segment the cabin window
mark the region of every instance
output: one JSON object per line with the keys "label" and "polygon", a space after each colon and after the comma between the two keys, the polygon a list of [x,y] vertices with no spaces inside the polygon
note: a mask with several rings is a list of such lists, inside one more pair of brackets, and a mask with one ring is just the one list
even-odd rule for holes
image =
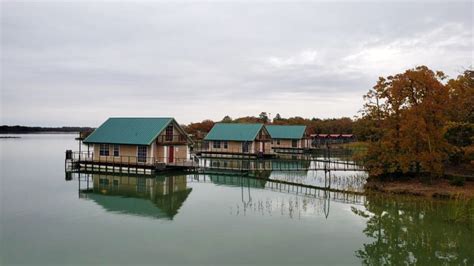
{"label": "cabin window", "polygon": [[137,149],[137,161],[140,162],[146,162],[147,156],[147,146],[138,146]]}
{"label": "cabin window", "polygon": [[119,157],[120,155],[120,146],[118,145],[114,145],[113,148],[113,153],[114,157]]}
{"label": "cabin window", "polygon": [[219,141],[213,141],[213,147],[214,149],[218,149],[221,148],[221,142]]}
{"label": "cabin window", "polygon": [[292,147],[297,147],[297,140],[292,140]]}
{"label": "cabin window", "polygon": [[165,135],[166,137],[165,136],[166,141],[172,141],[173,137],[173,125],[170,125],[166,127]]}
{"label": "cabin window", "polygon": [[109,156],[109,145],[107,144],[100,144],[99,155],[102,156]]}
{"label": "cabin window", "polygon": [[247,153],[249,152],[249,148],[251,143],[247,142],[243,142],[242,145],[242,151],[243,153]]}
{"label": "cabin window", "polygon": [[227,141],[223,141],[223,147],[224,149],[228,149],[228,142]]}
{"label": "cabin window", "polygon": [[278,146],[279,144],[280,146],[280,139],[278,139],[276,141]]}

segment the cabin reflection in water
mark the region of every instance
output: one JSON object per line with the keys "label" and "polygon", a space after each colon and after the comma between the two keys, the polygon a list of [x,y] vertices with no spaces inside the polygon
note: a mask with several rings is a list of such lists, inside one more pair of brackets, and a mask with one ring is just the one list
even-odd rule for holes
{"label": "cabin reflection in water", "polygon": [[164,177],[166,176],[160,176],[153,178],[130,176],[104,175],[100,174],[92,174],[93,186],[93,190],[82,190],[83,196],[94,201],[108,211],[112,212],[172,220],[188,196],[192,189],[187,187],[186,175]]}
{"label": "cabin reflection in water", "polygon": [[[289,171],[280,176],[271,171],[257,171],[247,172],[245,176],[238,174],[231,175],[214,171],[214,173],[200,174],[187,174],[151,177],[89,173],[76,173],[79,184],[80,197],[92,200],[110,212],[172,220],[180,210],[192,189],[196,189],[196,196],[206,193],[206,197],[211,201],[218,201],[230,208],[232,215],[266,215],[273,216],[280,215],[294,218],[322,216],[328,219],[331,201],[360,205],[364,203],[364,196],[357,193],[348,193],[340,191],[332,191],[314,186],[294,182],[306,176],[306,171]],[[203,189],[209,184],[233,189],[221,189],[209,190]],[[65,176],[68,181],[73,178]]]}

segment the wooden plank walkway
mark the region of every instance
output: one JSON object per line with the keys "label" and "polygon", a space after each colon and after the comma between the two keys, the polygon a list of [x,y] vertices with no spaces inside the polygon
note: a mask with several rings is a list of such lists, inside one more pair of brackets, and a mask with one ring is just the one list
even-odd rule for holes
{"label": "wooden plank walkway", "polygon": [[142,162],[134,160],[120,158],[111,160],[99,160],[93,157],[80,156],[72,157],[65,159],[65,167],[66,171],[71,171],[84,169],[89,170],[99,170],[115,172],[147,172],[152,173],[161,171],[174,170],[195,171],[199,170],[206,171],[212,170],[246,172],[257,171],[365,171],[363,167],[352,161],[345,161],[341,159],[333,160],[325,158],[313,158],[309,157],[294,159],[268,159],[246,158],[218,158],[196,157],[192,160],[179,160],[170,163],[166,163],[153,160],[146,160]]}

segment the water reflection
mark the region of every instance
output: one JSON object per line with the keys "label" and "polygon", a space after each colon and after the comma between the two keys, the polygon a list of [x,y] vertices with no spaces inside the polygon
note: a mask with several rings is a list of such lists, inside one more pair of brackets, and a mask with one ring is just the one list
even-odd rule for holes
{"label": "water reflection", "polygon": [[[208,173],[218,173],[225,174],[231,172],[244,173],[252,177],[259,176],[254,173],[259,173],[261,178],[284,181],[297,184],[309,185],[321,188],[329,188],[339,190],[357,192],[363,192],[367,177],[367,173],[356,169],[352,169],[354,162],[350,161],[342,161],[337,158],[333,161],[329,162],[324,161],[325,158],[313,158],[302,160],[296,160],[291,157],[304,156],[302,155],[292,155],[289,159],[259,160],[254,160],[219,158],[205,158],[200,161],[203,170]],[[303,155],[307,158],[309,155]]]}
{"label": "water reflection", "polygon": [[[474,247],[472,228],[474,224],[472,213],[473,205],[472,200],[467,206],[462,203],[427,201],[416,199],[408,199],[344,193],[305,187],[300,184],[289,184],[268,178],[273,172],[258,172],[253,177],[219,174],[195,174],[146,177],[103,174],[84,174],[79,180],[79,189],[81,197],[95,202],[109,212],[127,214],[172,220],[182,208],[185,201],[191,201],[194,207],[207,208],[212,201],[213,210],[209,210],[217,219],[269,219],[268,223],[279,223],[279,219],[304,220],[321,217],[329,223],[337,222],[341,215],[341,203],[347,206],[353,215],[362,219],[365,228],[359,231],[369,238],[358,247],[354,247],[354,255],[365,264],[373,265],[396,264],[458,264],[473,265],[472,251]],[[336,208],[335,219],[331,219],[331,208]],[[183,209],[183,217],[190,215],[190,209]],[[196,197],[190,200],[189,196],[192,189]],[[345,218],[354,222],[350,216]]]}
{"label": "water reflection", "polygon": [[327,219],[329,215],[329,210],[331,198],[329,196],[324,198],[306,197],[292,195],[287,197],[257,198],[252,198],[250,193],[246,194],[242,193],[242,202],[236,204],[230,208],[230,214],[237,216],[241,215],[245,216],[249,215],[268,216],[280,216],[287,217],[291,219],[301,219],[305,217],[324,217]]}
{"label": "water reflection", "polygon": [[399,198],[368,195],[364,206],[366,210],[352,208],[353,213],[367,219],[364,234],[373,240],[354,253],[366,264],[372,265],[403,264],[432,265],[474,265],[474,232],[472,231],[474,223],[474,206],[473,201],[451,202],[438,202],[431,200],[426,200],[410,198],[405,199]]}
{"label": "water reflection", "polygon": [[[187,199],[193,187],[199,184],[211,184],[215,186],[223,186],[228,188],[237,189],[239,193],[228,194],[219,190],[215,190],[216,200],[229,202],[230,215],[246,215],[273,216],[278,215],[293,218],[299,218],[311,216],[329,217],[331,201],[336,201],[361,205],[364,199],[361,195],[327,191],[315,188],[269,179],[274,174],[270,171],[253,172],[250,176],[245,176],[222,174],[196,174],[180,175],[174,174],[166,176],[140,176],[113,174],[83,173],[76,173],[71,176],[67,176],[66,180],[77,179],[79,184],[79,194],[80,198],[92,200],[109,212],[119,213],[150,217],[161,219],[173,219]],[[262,193],[263,189],[272,193]]]}
{"label": "water reflection", "polygon": [[[218,186],[234,187],[240,189],[240,200],[235,199],[235,203],[230,206],[230,214],[232,215],[285,216],[291,218],[314,217],[316,216],[328,218],[330,213],[331,201],[335,201],[354,204],[361,206],[364,199],[362,195],[338,192],[333,192],[325,190],[303,186],[299,184],[281,183],[279,180],[263,179],[256,177],[244,177],[235,175],[213,174],[207,174],[205,175],[196,175],[188,179],[188,182],[201,183],[211,183]],[[274,173],[268,172],[258,173],[257,176],[270,176]],[[276,193],[269,194],[267,193],[263,194],[262,190]],[[230,194],[225,197],[231,197],[236,194]]]}
{"label": "water reflection", "polygon": [[[193,189],[187,187],[186,176],[182,175],[149,177],[116,175],[104,174],[86,174],[79,182],[79,186],[80,197],[92,200],[108,211],[112,212],[157,218],[160,219],[173,219]],[[93,184],[92,189],[89,183],[92,180]],[[80,187],[85,182],[86,186]]]}

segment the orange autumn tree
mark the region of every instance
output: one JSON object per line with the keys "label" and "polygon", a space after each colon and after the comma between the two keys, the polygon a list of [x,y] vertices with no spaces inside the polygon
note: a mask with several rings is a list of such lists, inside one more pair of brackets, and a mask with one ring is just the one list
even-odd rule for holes
{"label": "orange autumn tree", "polygon": [[420,66],[416,68],[408,70],[403,73],[385,78],[381,77],[373,88],[363,97],[366,101],[363,111],[363,118],[373,121],[374,133],[365,161],[366,168],[372,176],[399,175],[410,173],[428,173],[434,176],[442,176],[444,162],[447,158],[450,146],[444,138],[446,119],[446,110],[449,97],[448,88],[441,82],[446,76],[441,72],[434,72],[425,66]]}
{"label": "orange autumn tree", "polygon": [[466,169],[470,169],[474,170],[474,70],[465,70],[463,74],[459,75],[456,79],[450,79],[446,85],[450,94],[450,101],[447,114],[450,121],[447,127],[447,131],[445,137],[449,143],[454,146],[454,151],[450,156],[450,161],[452,164],[457,166],[461,164],[467,165]]}

